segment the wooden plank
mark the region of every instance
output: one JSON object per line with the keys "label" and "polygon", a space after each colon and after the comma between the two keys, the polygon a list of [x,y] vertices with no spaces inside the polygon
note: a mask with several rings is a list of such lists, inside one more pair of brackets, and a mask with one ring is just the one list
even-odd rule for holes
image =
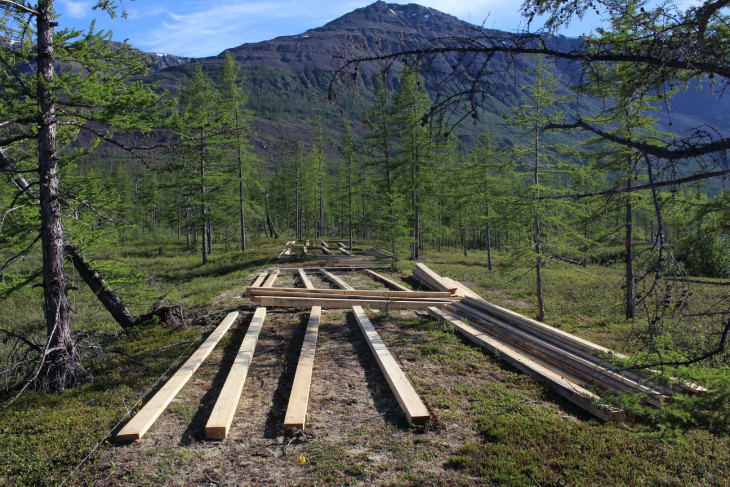
{"label": "wooden plank", "polygon": [[299,268],[298,271],[299,276],[303,283],[306,289],[315,289],[315,288],[308,276],[307,276],[305,271],[301,268]]}
{"label": "wooden plank", "polygon": [[388,299],[397,298],[421,298],[445,301],[452,299],[456,299],[448,292],[424,291],[416,291],[408,290],[404,291],[382,290],[336,289],[312,289],[282,287],[260,288],[248,287],[245,292],[250,296],[278,296],[327,297],[344,298],[349,296],[372,297]]}
{"label": "wooden plank", "polygon": [[323,254],[328,255],[333,255],[332,251],[325,247],[321,247]]}
{"label": "wooden plank", "polygon": [[547,384],[562,396],[600,419],[607,421],[621,421],[625,419],[625,411],[599,407],[596,403],[601,398],[586,389],[568,380],[559,374],[545,367],[499,340],[473,327],[437,308],[428,308],[431,316],[454,326],[454,329],[469,340],[496,355],[501,359],[533,378]]}
{"label": "wooden plank", "polygon": [[220,392],[205,428],[206,437],[210,439],[221,440],[226,438],[233,420],[240,398],[257,342],[266,314],[266,308],[258,307],[255,312],[229,372],[225,383]]}
{"label": "wooden plank", "polygon": [[261,286],[265,279],[268,273],[267,271],[262,271],[258,276],[254,282],[251,286],[252,287],[257,287]]}
{"label": "wooden plank", "polygon": [[563,349],[551,343],[541,339],[507,323],[482,314],[466,305],[460,303],[455,305],[458,310],[466,312],[469,317],[479,325],[485,328],[494,336],[516,348],[523,350],[531,355],[539,358],[563,371],[574,375],[586,383],[619,393],[626,390],[646,394],[646,401],[653,406],[661,407],[666,397],[662,392],[653,389],[620,374],[602,364],[591,361]]}
{"label": "wooden plank", "polygon": [[353,254],[344,248],[340,248],[339,251],[348,256],[353,256]]}
{"label": "wooden plank", "polygon": [[606,348],[566,332],[529,318],[507,309],[488,302],[483,299],[477,299],[466,297],[463,302],[468,305],[493,315],[496,317],[504,319],[512,324],[557,343],[565,344],[582,353],[593,353],[597,352],[615,355],[619,357],[624,357]]}
{"label": "wooden plank", "polygon": [[429,412],[410,382],[390,353],[375,329],[360,306],[353,306],[352,311],[369,347],[406,417],[411,425],[421,425],[427,423],[430,418]]}
{"label": "wooden plank", "polygon": [[341,289],[351,290],[355,289],[353,287],[346,283],[336,276],[332,274],[324,269],[319,269],[319,271],[325,279],[331,282]]}
{"label": "wooden plank", "polygon": [[306,415],[314,361],[318,331],[321,315],[321,306],[314,306],[311,310],[293,383],[288,405],[285,416],[284,423],[284,428],[293,427],[303,430],[306,422]]}
{"label": "wooden plank", "polygon": [[235,321],[238,316],[239,312],[232,312],[227,315],[218,326],[207,338],[202,344],[164,385],[145,405],[116,435],[116,440],[122,442],[130,442],[139,439],[144,435],[183,387]]}
{"label": "wooden plank", "polygon": [[382,282],[392,289],[403,291],[410,291],[410,289],[384,276],[369,269],[366,269],[365,272],[376,280]]}
{"label": "wooden plank", "polygon": [[372,297],[365,299],[349,299],[317,297],[318,298],[302,297],[270,296],[254,296],[250,299],[261,306],[278,307],[305,308],[310,308],[314,306],[320,306],[326,309],[345,309],[356,305],[370,308],[394,310],[413,309],[426,309],[432,306],[441,306],[451,303],[447,301],[440,302],[428,299],[418,300],[396,300],[380,299]]}
{"label": "wooden plank", "polygon": [[261,287],[265,288],[269,288],[273,286],[274,283],[280,272],[279,269],[273,269],[275,270],[271,271],[268,277],[265,281]]}

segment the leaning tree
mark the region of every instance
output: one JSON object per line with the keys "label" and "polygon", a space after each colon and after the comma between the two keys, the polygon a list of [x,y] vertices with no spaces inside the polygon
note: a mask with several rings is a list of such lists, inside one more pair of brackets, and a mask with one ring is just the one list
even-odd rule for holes
{"label": "leaning tree", "polygon": [[[23,1],[0,0],[0,66],[0,89],[3,99],[0,109],[0,170],[16,194],[9,198],[9,211],[26,216],[26,225],[10,240],[16,249],[3,264],[0,273],[39,244],[42,252],[42,281],[46,335],[45,345],[35,346],[38,357],[25,383],[43,391],[61,391],[85,380],[87,376],[71,333],[68,294],[69,284],[63,268],[69,242],[64,231],[64,213],[70,214],[82,207],[101,214],[93,203],[76,197],[65,189],[60,174],[65,166],[105,142],[130,150],[116,135],[125,131],[146,132],[157,125],[161,97],[148,85],[132,78],[143,74],[149,67],[142,53],[124,44],[111,43],[110,33],[95,32],[92,25],[88,32],[58,28],[53,0],[39,0],[36,5]],[[101,0],[94,7],[115,16],[121,6],[115,1]]]}

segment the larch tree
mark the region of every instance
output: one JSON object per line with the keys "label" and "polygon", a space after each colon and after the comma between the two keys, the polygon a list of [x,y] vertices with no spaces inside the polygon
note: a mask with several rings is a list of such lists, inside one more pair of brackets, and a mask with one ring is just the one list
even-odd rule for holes
{"label": "larch tree", "polygon": [[[8,181],[18,192],[16,200],[35,213],[38,223],[36,236],[20,250],[20,254],[31,251],[38,242],[41,248],[46,343],[38,349],[37,366],[24,383],[42,391],[60,391],[84,381],[87,376],[71,333],[68,293],[69,285],[64,269],[65,248],[68,243],[63,224],[65,208],[73,215],[73,206],[94,207],[89,203],[65,191],[60,175],[63,167],[76,157],[90,152],[104,142],[122,145],[114,136],[115,132],[127,130],[149,131],[156,123],[160,97],[146,84],[131,81],[132,77],[144,74],[148,68],[142,54],[125,45],[111,45],[110,34],[63,29],[59,31],[53,0],[40,0],[34,5],[6,0],[1,0],[0,33],[4,47],[0,52],[0,88],[4,101],[0,106],[0,170],[8,176]],[[102,1],[93,6],[115,15],[119,5],[113,1]]]}
{"label": "larch tree", "polygon": [[247,250],[246,216],[246,191],[252,170],[251,163],[252,157],[249,135],[250,131],[249,124],[252,112],[245,108],[248,96],[243,85],[243,81],[240,76],[240,66],[236,64],[235,56],[226,50],[224,64],[222,70],[222,81],[221,92],[224,109],[231,132],[229,136],[231,140],[230,144],[235,150],[235,156],[238,172],[238,207],[240,230],[241,250]]}

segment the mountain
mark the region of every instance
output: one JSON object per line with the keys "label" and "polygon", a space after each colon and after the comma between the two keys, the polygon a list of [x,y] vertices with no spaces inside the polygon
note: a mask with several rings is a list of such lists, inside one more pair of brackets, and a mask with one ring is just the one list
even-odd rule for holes
{"label": "mountain", "polygon": [[[336,139],[342,127],[341,109],[356,121],[371,99],[368,89],[378,65],[364,65],[359,74],[362,90],[357,95],[352,91],[341,93],[339,108],[327,102],[327,93],[334,73],[342,59],[378,52],[395,50],[407,43],[416,44],[434,38],[468,34],[478,27],[431,8],[414,4],[402,5],[379,1],[366,7],[358,9],[320,27],[295,35],[279,37],[268,41],[245,44],[230,49],[246,76],[251,108],[256,112],[255,127],[260,134],[255,141],[256,150],[268,159],[279,157],[290,149],[286,144],[291,141],[311,139],[311,123],[315,113],[320,113],[328,133]],[[455,132],[465,145],[473,145],[487,125],[500,144],[512,144],[513,134],[504,124],[515,106],[519,106],[522,88],[533,83],[530,73],[535,61],[523,57],[510,67],[504,57],[496,56],[491,61],[494,92],[484,100],[484,113],[476,124],[462,123]],[[715,124],[730,133],[730,101],[727,97],[719,99],[708,95],[708,87],[704,89],[685,92],[671,100],[671,112],[665,108],[654,114],[660,118],[665,128],[681,133],[706,123]],[[217,56],[180,62],[150,74],[150,78],[173,90],[180,86],[191,72],[194,64],[199,63],[214,78],[218,77],[224,57],[223,53]],[[562,108],[568,111],[576,110],[575,97],[569,88],[571,74],[559,62],[554,71],[561,79],[560,94],[566,97]],[[553,47],[567,47],[581,40],[552,35],[546,42]],[[598,101],[583,98],[578,109],[585,115],[601,109]],[[425,70],[426,87],[435,99],[439,76]],[[447,69],[461,61],[453,56],[442,56],[433,67]],[[552,134],[553,141],[575,143],[578,139],[576,134]],[[391,73],[391,84],[396,84],[398,64]],[[511,34],[490,31],[507,37]]]}

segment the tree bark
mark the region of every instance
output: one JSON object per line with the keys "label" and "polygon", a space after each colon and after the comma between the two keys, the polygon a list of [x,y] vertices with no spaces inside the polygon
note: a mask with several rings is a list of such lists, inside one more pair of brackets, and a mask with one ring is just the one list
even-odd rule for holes
{"label": "tree bark", "polygon": [[[634,319],[635,315],[634,285],[633,258],[632,237],[633,223],[631,198],[630,191],[627,191],[626,198],[626,229],[625,240],[626,250],[625,273],[625,315],[627,319]],[[627,190],[631,189],[631,178],[627,178]]]}
{"label": "tree bark", "polygon": [[38,122],[38,166],[40,181],[40,206],[43,262],[43,281],[47,335],[47,350],[36,387],[43,391],[60,392],[85,380],[86,374],[81,366],[79,356],[70,332],[70,323],[67,281],[64,271],[64,248],[61,203],[59,193],[59,178],[56,134],[57,126],[55,102],[50,85],[54,77],[53,29],[54,24],[53,1],[41,0],[38,5],[37,25],[38,77],[37,92],[40,112]]}
{"label": "tree bark", "polygon": [[205,196],[206,192],[205,179],[205,156],[203,144],[205,134],[204,133],[204,129],[201,129],[201,143],[200,166],[200,184],[201,202],[200,206],[201,218],[201,235],[202,243],[201,247],[202,259],[202,264],[207,264],[208,258],[208,253],[207,230]]}
{"label": "tree bark", "polygon": [[81,255],[75,245],[71,244],[65,244],[65,250],[66,254],[82,278],[120,326],[124,329],[128,329],[132,327],[136,324],[137,319],[125,305],[116,293],[114,293],[104,280],[85,260]]}
{"label": "tree bark", "polygon": [[244,192],[244,185],[243,160],[240,142],[241,132],[238,107],[236,110],[235,114],[236,118],[236,130],[238,137],[237,152],[239,167],[239,203],[240,223],[241,245],[241,250],[247,250],[246,239],[246,226],[245,215]]}

